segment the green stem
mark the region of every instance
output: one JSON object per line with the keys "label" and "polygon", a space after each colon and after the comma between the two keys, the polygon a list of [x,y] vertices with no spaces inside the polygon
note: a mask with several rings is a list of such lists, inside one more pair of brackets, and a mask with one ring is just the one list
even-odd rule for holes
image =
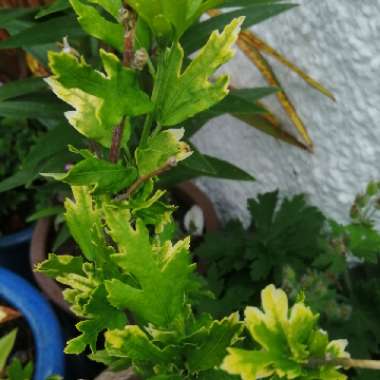
{"label": "green stem", "polygon": [[175,157],[171,157],[165,164],[154,171],[150,173],[140,177],[133,183],[127,191],[127,192],[118,196],[113,200],[117,201],[121,201],[128,200],[133,193],[144,183],[150,179],[152,178],[160,175],[174,167],[177,163]]}
{"label": "green stem", "polygon": [[161,73],[165,68],[164,56],[165,52],[162,51],[160,56],[158,60],[157,72],[155,72],[154,81],[154,85],[151,100],[153,104],[153,111],[146,117],[139,145],[142,146],[145,144],[150,134],[154,119],[156,115],[157,109],[157,101],[160,97],[161,91],[163,84],[163,79]]}
{"label": "green stem", "polygon": [[144,146],[150,134],[152,125],[153,123],[153,112],[146,116],[144,124],[143,129],[141,136],[139,145],[142,146]]}

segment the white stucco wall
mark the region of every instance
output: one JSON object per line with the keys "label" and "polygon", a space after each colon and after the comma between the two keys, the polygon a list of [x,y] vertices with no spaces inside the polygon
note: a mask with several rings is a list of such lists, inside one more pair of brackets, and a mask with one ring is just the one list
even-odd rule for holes
{"label": "white stucco wall", "polygon": [[[223,219],[233,216],[246,217],[246,199],[258,193],[278,188],[287,195],[302,192],[308,194],[311,201],[332,217],[345,220],[351,203],[356,193],[361,190],[370,179],[380,179],[380,0],[298,0],[301,6],[255,27],[255,31],[268,42],[332,90],[338,100],[336,104],[308,87],[297,77],[288,70],[271,60],[275,69],[305,122],[315,145],[315,153],[311,155],[300,150],[279,142],[229,117],[220,118],[211,122],[193,138],[202,151],[230,161],[256,176],[257,183],[247,183],[207,179],[198,181],[213,199]],[[255,86],[264,84],[255,68],[239,53],[237,57],[228,67],[233,84],[242,87]],[[273,97],[269,102],[273,108],[280,111]]]}

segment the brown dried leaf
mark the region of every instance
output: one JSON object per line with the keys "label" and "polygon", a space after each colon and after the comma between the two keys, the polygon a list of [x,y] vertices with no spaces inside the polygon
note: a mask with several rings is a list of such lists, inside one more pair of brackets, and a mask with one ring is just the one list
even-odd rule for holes
{"label": "brown dried leaf", "polygon": [[295,64],[291,62],[284,56],[268,44],[262,39],[251,31],[247,30],[243,32],[245,42],[258,50],[263,53],[267,54],[271,56],[281,63],[286,66],[294,72],[313,88],[320,92],[334,101],[336,101],[335,96],[327,89],[321,84],[311,77]]}
{"label": "brown dried leaf", "polygon": [[[258,50],[247,43],[245,32],[242,32],[237,43],[239,47],[243,52],[256,66],[266,80],[269,85],[275,87],[282,88],[282,85],[276,75],[267,61]],[[286,93],[283,90],[276,93],[277,98],[286,112],[307,146],[309,151],[313,151],[313,143],[303,122],[297,112],[295,107]]]}
{"label": "brown dried leaf", "polygon": [[14,320],[21,317],[21,314],[16,310],[8,307],[2,306],[0,306],[0,324],[13,320]]}

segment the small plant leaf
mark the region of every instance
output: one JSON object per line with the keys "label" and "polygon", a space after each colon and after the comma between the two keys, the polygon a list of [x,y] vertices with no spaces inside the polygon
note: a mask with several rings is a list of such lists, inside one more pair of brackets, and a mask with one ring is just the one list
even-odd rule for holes
{"label": "small plant leaf", "polygon": [[[167,50],[161,63],[157,75],[157,82],[156,91],[159,95],[156,107],[156,117],[158,122],[163,126],[173,126],[180,123],[190,117],[209,108],[217,103],[225,97],[228,93],[228,76],[222,76],[212,83],[208,80],[213,73],[214,75],[215,70],[228,61],[235,55],[231,48],[238,36],[243,18],[239,18],[234,20],[227,26],[222,33],[213,32],[207,43],[185,70],[182,72],[184,53],[182,47],[176,42],[171,49]],[[157,96],[154,92],[153,97]]]}
{"label": "small plant leaf", "polygon": [[43,262],[38,264],[35,269],[37,271],[43,273],[47,276],[54,278],[65,275],[72,274],[83,275],[84,273],[82,268],[84,263],[82,257],[77,256],[49,254],[48,259]]}
{"label": "small plant leaf", "polygon": [[43,173],[41,174],[47,177],[51,177],[55,179],[69,184],[73,186],[88,186],[94,189],[94,193],[117,193],[131,185],[137,178],[137,172],[135,168],[131,167],[127,168],[121,164],[113,164],[108,161],[102,160],[95,157],[89,157],[76,164],[66,173]]}
{"label": "small plant leaf", "polygon": [[0,371],[2,371],[5,367],[6,363],[15,343],[17,334],[17,329],[15,329],[11,331],[11,332],[4,336],[0,338]]}
{"label": "small plant leaf", "polygon": [[44,7],[36,14],[35,18],[38,19],[55,13],[63,11],[69,8],[70,8],[70,4],[68,0],[55,0],[50,4]]}
{"label": "small plant leaf", "polygon": [[26,79],[22,79],[17,81],[13,81],[0,85],[0,100],[1,101],[32,93],[45,89],[46,89],[46,85],[41,78],[28,78]]}
{"label": "small plant leaf", "polygon": [[192,268],[189,253],[189,239],[179,241],[174,247],[168,241],[164,247],[155,247],[151,244],[148,230],[141,219],[137,219],[135,229],[131,224],[128,210],[110,209],[105,211],[105,219],[111,235],[118,247],[119,254],[113,255],[112,259],[124,272],[132,275],[137,279],[139,286],[135,287],[116,279],[105,282],[111,304],[119,308],[129,308],[138,318],[158,326],[167,326],[183,311],[185,299],[185,291],[189,285]]}
{"label": "small plant leaf", "polygon": [[[229,23],[234,19],[244,16],[245,18],[242,28],[247,28],[295,7],[297,5],[287,3],[275,4],[261,1],[261,2],[252,3],[243,9],[234,10],[220,14],[212,18],[193,25],[184,35],[181,40],[183,47],[187,54],[190,54],[201,48],[201,47],[207,40],[210,34],[214,31]],[[215,10],[211,9],[208,13],[214,14]]]}
{"label": "small plant leaf", "polygon": [[209,0],[205,1],[201,0],[178,0],[174,2],[170,0],[129,0],[128,5],[135,9],[138,14],[147,22],[152,30],[159,39],[161,38],[170,39],[179,38],[190,25],[203,14],[206,10],[218,5],[223,1],[219,0]]}
{"label": "small plant leaf", "polygon": [[346,358],[350,356],[345,352],[346,342],[337,340],[329,342],[327,333],[317,327],[318,315],[314,314],[311,310],[301,302],[297,303],[289,310],[288,299],[284,291],[280,289],[276,289],[274,285],[269,285],[261,293],[263,311],[255,307],[247,307],[245,311],[245,324],[253,340],[260,346],[261,350],[249,350],[237,348],[229,348],[229,354],[224,360],[222,368],[231,374],[240,375],[243,380],[255,380],[259,378],[270,378],[277,377],[289,380],[293,379],[336,380],[345,380],[347,377],[339,372],[339,366],[331,362],[319,367],[308,364],[311,360],[322,359]]}
{"label": "small plant leaf", "polygon": [[[78,16],[78,21],[85,31],[91,35],[109,44],[120,52],[123,52],[124,46],[124,27],[118,22],[119,12],[122,7],[122,0],[91,0],[87,3],[80,0],[70,0],[71,4]],[[103,7],[107,12],[110,18],[113,18],[114,22],[110,21],[101,15],[99,11],[91,4],[94,4]]]}
{"label": "small plant leaf", "polygon": [[189,347],[186,351],[187,362],[190,370],[195,372],[207,370],[211,368],[218,367],[227,353],[227,347],[235,342],[242,329],[242,325],[239,321],[239,316],[237,312],[219,321],[214,321],[206,331],[202,330],[197,334],[194,334],[187,342],[189,343]]}
{"label": "small plant leaf", "polygon": [[82,59],[78,59],[70,54],[49,52],[49,64],[54,75],[46,80],[57,96],[74,107],[76,111],[70,111],[65,114],[71,125],[81,133],[87,137],[95,140],[107,147],[111,145],[113,129],[118,125],[125,116],[138,116],[151,111],[152,105],[147,95],[139,88],[135,72],[129,68],[125,68],[117,57],[113,54],[100,49],[100,54],[106,75],[93,69]]}
{"label": "small plant leaf", "polygon": [[83,37],[84,34],[77,21],[73,15],[64,15],[47,20],[32,24],[18,33],[16,33],[9,38],[0,42],[0,49],[11,48],[29,47],[37,45],[41,45],[55,42],[61,40],[64,36],[75,37]]}
{"label": "small plant leaf", "polygon": [[152,342],[144,331],[138,326],[125,326],[124,330],[116,330],[110,331],[105,334],[106,344],[106,348],[109,354],[123,357],[127,357],[134,362],[140,362],[149,361],[162,364],[167,364],[173,361],[173,354],[175,354],[175,350],[169,346],[167,350],[162,350]]}
{"label": "small plant leaf", "polygon": [[120,329],[126,324],[127,320],[124,312],[116,309],[109,304],[106,297],[107,293],[103,285],[100,285],[94,290],[88,298],[86,296],[87,302],[83,308],[83,313],[88,319],[80,322],[76,325],[77,329],[83,334],[69,341],[65,349],[65,353],[72,354],[80,354],[89,345],[93,353],[96,349],[96,345],[99,333],[106,329]]}
{"label": "small plant leaf", "polygon": [[191,153],[190,147],[185,143],[180,141],[184,133],[184,129],[175,129],[171,130],[167,130],[149,138],[146,144],[142,147],[136,150],[136,161],[140,176],[145,176],[156,171],[157,170],[167,164],[168,160],[173,159],[173,165],[177,162],[181,161],[188,157]]}
{"label": "small plant leaf", "polygon": [[87,187],[76,186],[72,187],[74,199],[71,201],[68,197],[65,202],[65,207],[66,211],[65,216],[66,221],[72,235],[80,247],[83,254],[90,261],[94,261],[100,263],[104,263],[107,259],[109,254],[103,231],[103,229],[100,210],[95,207],[90,191]]}

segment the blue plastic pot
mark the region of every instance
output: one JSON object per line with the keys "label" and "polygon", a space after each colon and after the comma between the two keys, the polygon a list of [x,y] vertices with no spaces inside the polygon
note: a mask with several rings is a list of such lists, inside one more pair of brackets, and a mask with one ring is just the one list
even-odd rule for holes
{"label": "blue plastic pot", "polygon": [[27,321],[32,332],[34,339],[36,357],[34,365],[35,369],[33,380],[46,380],[47,377],[55,374],[64,376],[64,343],[59,323],[51,307],[38,291],[22,278],[6,269],[0,268],[0,298],[10,304],[22,314]]}
{"label": "blue plastic pot", "polygon": [[34,226],[31,226],[13,234],[0,237],[0,267],[8,269],[30,280],[32,279],[32,275],[29,262],[29,250],[33,232]]}

